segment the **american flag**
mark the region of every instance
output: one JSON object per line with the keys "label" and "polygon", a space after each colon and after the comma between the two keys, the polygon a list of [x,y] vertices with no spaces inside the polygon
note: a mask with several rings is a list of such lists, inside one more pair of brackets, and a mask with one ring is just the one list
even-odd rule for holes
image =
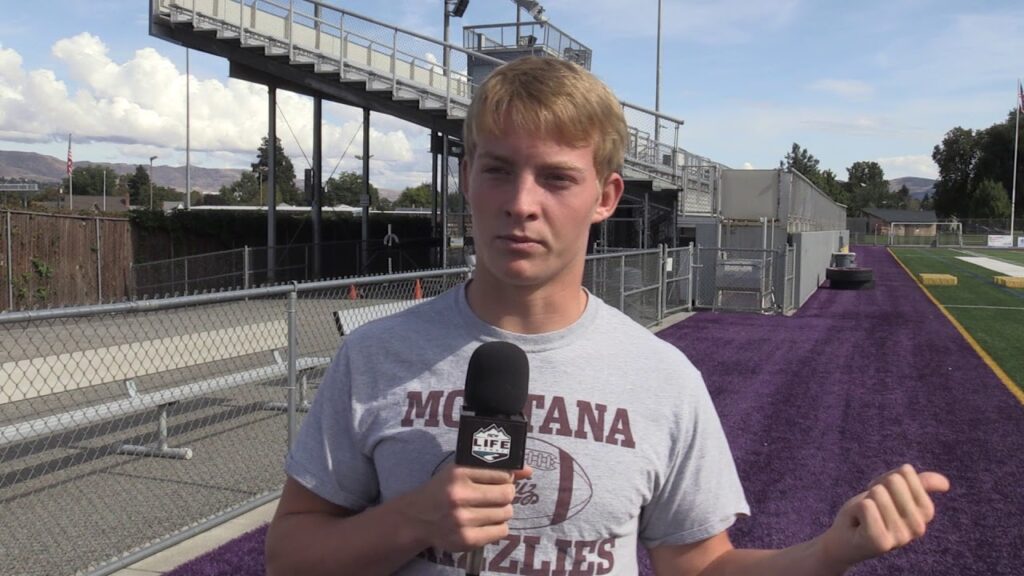
{"label": "american flag", "polygon": [[68,144],[67,161],[67,165],[66,167],[68,176],[71,176],[73,171],[72,146],[71,134],[69,134]]}

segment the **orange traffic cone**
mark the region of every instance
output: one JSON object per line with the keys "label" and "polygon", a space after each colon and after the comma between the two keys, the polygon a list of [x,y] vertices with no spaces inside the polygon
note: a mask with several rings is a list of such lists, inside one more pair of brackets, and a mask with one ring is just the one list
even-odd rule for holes
{"label": "orange traffic cone", "polygon": [[358,299],[358,293],[355,286],[354,285],[350,285],[349,291],[348,293],[348,297],[350,300],[354,300]]}
{"label": "orange traffic cone", "polygon": [[423,295],[421,283],[419,279],[416,279],[414,284],[413,297],[415,300],[419,300],[423,298]]}

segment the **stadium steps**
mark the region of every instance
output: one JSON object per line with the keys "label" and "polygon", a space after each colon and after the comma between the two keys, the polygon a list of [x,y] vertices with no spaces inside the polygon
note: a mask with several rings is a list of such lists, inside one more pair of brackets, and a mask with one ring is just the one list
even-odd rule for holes
{"label": "stadium steps", "polygon": [[[475,88],[466,72],[476,64],[498,64],[502,61],[481,53],[448,44],[451,57],[448,67],[439,62],[446,49],[444,43],[332,5],[319,4],[289,12],[286,6],[239,4],[238,0],[151,0],[151,35],[231,60],[233,77],[237,67],[245,69],[236,77],[310,94],[392,115],[428,128],[459,135]],[[678,146],[678,134],[682,121],[623,102],[623,109],[630,127],[630,140],[625,160],[625,176],[650,181],[654,190],[686,190],[687,214],[711,213],[710,190],[707,174],[691,169],[695,166],[721,166],[708,159],[690,154]]]}

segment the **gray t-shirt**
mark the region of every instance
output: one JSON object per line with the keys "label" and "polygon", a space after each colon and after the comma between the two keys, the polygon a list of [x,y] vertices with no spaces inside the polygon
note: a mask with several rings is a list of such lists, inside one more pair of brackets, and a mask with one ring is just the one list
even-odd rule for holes
{"label": "gray t-shirt", "polygon": [[[582,318],[563,330],[539,335],[514,334],[486,324],[471,311],[462,285],[430,301],[361,327],[346,338],[327,373],[286,462],[287,474],[318,495],[341,506],[359,511],[417,488],[453,457],[468,360],[477,346],[486,341],[504,340],[524,348],[530,362],[527,461],[535,470],[532,479],[518,480],[509,536],[486,547],[486,573],[537,575],[599,574],[637,575],[636,543],[651,547],[695,542],[719,533],[749,511],[723,430],[699,372],[681,352],[591,294]],[[461,555],[427,549],[397,573],[404,575],[458,575]]]}

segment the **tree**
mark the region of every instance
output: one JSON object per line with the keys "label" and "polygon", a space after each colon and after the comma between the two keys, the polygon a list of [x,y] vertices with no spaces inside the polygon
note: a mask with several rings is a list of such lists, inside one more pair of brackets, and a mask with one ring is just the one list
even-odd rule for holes
{"label": "tree", "polygon": [[848,205],[847,193],[837,179],[835,173],[830,170],[821,171],[819,168],[820,162],[806,149],[794,142],[790,151],[785,156],[784,160],[780,162],[780,167],[798,172],[805,177],[820,190],[837,203]]}
{"label": "tree", "polygon": [[784,156],[785,166],[787,170],[795,170],[807,178],[821,189],[820,180],[819,160],[812,155],[807,149],[801,147],[798,143],[794,142],[790,151]]}
{"label": "tree", "polygon": [[977,218],[1008,218],[1010,214],[1010,201],[1006,190],[1001,183],[987,179],[980,183],[972,196],[971,203],[971,216]]}
{"label": "tree", "polygon": [[219,199],[219,203],[226,205],[261,205],[260,192],[262,185],[257,176],[254,172],[243,172],[238,180],[230,185],[221,187],[218,193]]}
{"label": "tree", "polygon": [[[324,187],[323,202],[325,206],[332,206],[343,204],[354,207],[359,207],[361,197],[364,192],[364,181],[361,174],[354,172],[343,172],[328,180]],[[380,198],[378,189],[370,182],[369,190],[371,207],[380,208]]]}
{"label": "tree", "polygon": [[973,130],[957,127],[947,132],[940,144],[934,147],[932,157],[939,169],[939,177],[935,185],[934,204],[935,210],[940,217],[954,216],[964,218],[969,216],[974,169],[978,158],[977,136]]}
{"label": "tree", "polygon": [[[939,169],[939,178],[936,183],[934,200],[936,212],[941,216],[954,216],[962,218],[979,217],[990,214],[993,207],[990,197],[976,199],[974,195],[984,191],[986,195],[997,191],[993,186],[981,186],[987,180],[1000,184],[1008,199],[1015,169],[1019,175],[1024,158],[1019,159],[1017,167],[1013,167],[1013,153],[1015,129],[1015,110],[1011,110],[1004,121],[994,124],[983,130],[973,130],[957,127],[947,132],[942,142],[934,148],[932,156]],[[1018,209],[1018,214],[1024,214],[1024,202]]]}
{"label": "tree", "polygon": [[394,203],[394,207],[411,208],[430,208],[433,204],[433,195],[430,183],[423,183],[417,186],[405,188]]}
{"label": "tree", "polygon": [[848,180],[846,185],[849,202],[848,208],[855,211],[868,207],[894,207],[888,188],[888,182],[884,177],[884,172],[878,163],[871,161],[860,161],[855,163],[848,168]]}
{"label": "tree", "polygon": [[910,202],[910,190],[904,183],[895,194],[894,201],[895,199],[895,207],[899,209],[908,209]]}
{"label": "tree", "polygon": [[137,165],[135,172],[128,177],[127,182],[127,186],[129,193],[129,201],[132,206],[148,206],[148,198],[150,179],[146,166]]}
{"label": "tree", "polygon": [[820,184],[819,188],[834,201],[840,204],[849,205],[849,199],[846,191],[842,184],[838,180],[836,174],[829,169],[820,174]]}
{"label": "tree", "polygon": [[[119,176],[111,167],[96,165],[74,167],[73,174],[74,194],[79,195],[87,195],[102,196],[104,189],[104,173],[106,176],[106,193],[111,196],[114,195]],[[62,179],[62,185],[65,191],[69,190],[68,177]]]}
{"label": "tree", "polygon": [[934,210],[934,202],[930,194],[926,193],[921,200],[920,205],[920,210],[925,211]]}
{"label": "tree", "polygon": [[[274,179],[275,185],[276,203],[285,202],[292,205],[305,204],[303,194],[295,184],[296,174],[292,162],[284,152],[280,138],[275,138],[275,147]],[[259,175],[264,189],[268,189],[269,168],[268,157],[268,146],[269,138],[264,136],[257,151],[257,161],[251,165],[252,172]]]}

